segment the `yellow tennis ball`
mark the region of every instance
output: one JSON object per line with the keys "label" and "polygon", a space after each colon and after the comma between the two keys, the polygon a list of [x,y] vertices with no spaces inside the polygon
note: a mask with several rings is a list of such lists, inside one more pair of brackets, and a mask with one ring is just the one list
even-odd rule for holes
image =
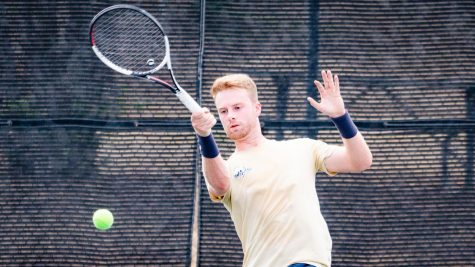
{"label": "yellow tennis ball", "polygon": [[94,212],[93,218],[93,222],[96,228],[100,230],[107,230],[112,227],[114,220],[113,214],[108,210],[106,209],[99,209]]}

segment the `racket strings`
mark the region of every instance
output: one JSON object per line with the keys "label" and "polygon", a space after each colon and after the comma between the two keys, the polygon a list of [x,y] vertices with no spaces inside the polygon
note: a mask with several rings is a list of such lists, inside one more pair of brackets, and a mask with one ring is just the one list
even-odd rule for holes
{"label": "racket strings", "polygon": [[110,61],[116,65],[127,70],[137,73],[146,73],[155,69],[163,60],[166,54],[166,46],[163,32],[160,29],[151,19],[138,11],[127,9],[118,9],[107,12],[95,22],[94,37],[96,48]]}
{"label": "racket strings", "polygon": [[[128,21],[128,24],[122,25],[117,29],[116,28],[118,24],[115,22],[105,29],[106,34],[103,39],[114,41],[109,43],[110,47],[107,51],[111,56],[111,60],[128,69],[136,71],[140,71],[141,69],[147,61],[154,58],[154,51],[153,46],[157,44],[155,39],[156,33],[149,31],[151,25],[143,24],[143,22],[149,22],[130,16],[126,17],[122,14],[116,18],[124,18],[120,22]],[[164,40],[159,40],[163,44],[158,46],[156,49],[164,50]],[[145,69],[150,69],[150,61],[145,67]],[[127,36],[127,39],[120,38],[121,35]],[[113,40],[118,37],[119,37],[119,40]],[[147,18],[142,16],[140,17]]]}

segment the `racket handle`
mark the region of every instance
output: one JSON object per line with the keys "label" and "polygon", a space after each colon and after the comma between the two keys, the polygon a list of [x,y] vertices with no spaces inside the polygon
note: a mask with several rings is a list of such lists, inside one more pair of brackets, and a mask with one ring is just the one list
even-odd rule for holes
{"label": "racket handle", "polygon": [[184,90],[180,90],[176,92],[176,95],[183,104],[187,107],[190,112],[194,112],[202,110],[201,109],[200,105]]}

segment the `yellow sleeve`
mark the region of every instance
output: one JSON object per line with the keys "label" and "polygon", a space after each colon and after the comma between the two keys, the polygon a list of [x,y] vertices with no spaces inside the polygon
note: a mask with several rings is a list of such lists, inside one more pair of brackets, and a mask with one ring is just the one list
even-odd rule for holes
{"label": "yellow sleeve", "polygon": [[315,140],[313,148],[314,149],[315,161],[315,167],[317,171],[322,171],[326,173],[331,176],[334,176],[338,173],[334,172],[328,171],[325,165],[325,159],[332,155],[338,146],[334,145],[330,145],[324,142],[319,140]]}
{"label": "yellow sleeve", "polygon": [[222,196],[218,196],[214,195],[211,191],[208,190],[209,195],[212,202],[217,203],[222,203],[226,209],[227,209],[230,213],[232,209],[231,194],[231,190],[232,192],[231,186],[227,193],[226,194]]}
{"label": "yellow sleeve", "polygon": [[226,200],[230,198],[230,196],[231,188],[226,194],[222,196],[218,196],[214,195],[211,191],[208,190],[208,191],[210,198],[213,202],[222,203],[226,201]]}
{"label": "yellow sleeve", "polygon": [[[222,203],[226,205],[230,205],[231,192],[232,188],[232,180],[230,180],[230,186],[228,192],[225,193],[225,195],[219,196],[218,196],[214,194],[209,190],[210,188],[210,187],[205,176],[205,180],[208,191],[209,196],[212,202],[218,203]],[[226,162],[226,165],[228,165],[228,162]],[[227,166],[228,168],[229,171],[229,166]],[[229,173],[231,173],[230,170]],[[230,176],[231,178],[231,175]]]}

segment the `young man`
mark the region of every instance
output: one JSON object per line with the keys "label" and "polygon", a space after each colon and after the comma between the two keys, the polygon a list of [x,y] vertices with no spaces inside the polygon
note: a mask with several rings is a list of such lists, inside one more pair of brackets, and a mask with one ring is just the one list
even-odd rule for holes
{"label": "young man", "polygon": [[264,137],[261,131],[259,119],[261,108],[258,98],[256,85],[249,76],[242,74],[227,75],[216,80],[211,89],[222,125],[227,135],[235,143],[235,152],[225,161],[221,156],[212,135],[212,128],[217,121],[206,107],[191,116],[192,125],[198,137],[203,158],[203,171],[210,196],[213,201],[222,202],[230,214],[244,251],[243,266],[250,267],[323,266],[329,267],[331,263],[331,239],[327,225],[321,213],[315,186],[315,173],[321,170],[332,176],[339,172],[362,172],[372,165],[372,155],[362,135],[358,131],[345,109],[340,92],[338,76],[332,76],[331,71],[322,71],[323,84],[318,81],[314,81],[320,95],[320,102],[307,98],[310,104],[333,121],[341,133],[343,146],[329,145],[321,141],[305,138],[283,141],[270,140]]}

